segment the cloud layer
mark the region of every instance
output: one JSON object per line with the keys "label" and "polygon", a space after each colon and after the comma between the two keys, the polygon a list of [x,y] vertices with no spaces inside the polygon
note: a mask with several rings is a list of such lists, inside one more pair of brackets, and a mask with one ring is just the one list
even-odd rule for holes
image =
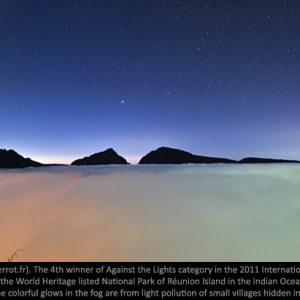
{"label": "cloud layer", "polygon": [[261,261],[295,261],[300,259],[300,242],[298,238],[300,231],[300,165],[278,165],[272,165],[144,166],[62,167],[4,171],[0,171],[0,260],[6,260],[16,249],[23,248],[26,252],[17,259],[24,261]]}

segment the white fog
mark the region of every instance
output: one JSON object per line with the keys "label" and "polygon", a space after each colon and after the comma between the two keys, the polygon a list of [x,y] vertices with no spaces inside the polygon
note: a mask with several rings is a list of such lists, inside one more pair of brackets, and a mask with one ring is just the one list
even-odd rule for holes
{"label": "white fog", "polygon": [[15,250],[22,248],[25,252],[19,252],[18,261],[299,261],[300,254],[300,166],[289,164],[272,164],[268,165],[198,165],[172,166],[116,166],[94,167],[54,167],[18,170],[0,170],[0,260],[6,261]]}

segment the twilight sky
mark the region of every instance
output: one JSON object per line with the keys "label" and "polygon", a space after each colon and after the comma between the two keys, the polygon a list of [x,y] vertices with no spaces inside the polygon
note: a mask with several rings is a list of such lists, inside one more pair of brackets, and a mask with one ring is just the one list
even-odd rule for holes
{"label": "twilight sky", "polygon": [[43,162],[70,162],[74,159],[113,147],[120,155],[135,163],[142,155],[162,145],[179,148],[201,155],[223,156],[237,159],[248,155],[300,159],[300,1],[296,0],[133,0],[81,0],[46,0],[0,0],[0,148],[13,148],[21,154]]}

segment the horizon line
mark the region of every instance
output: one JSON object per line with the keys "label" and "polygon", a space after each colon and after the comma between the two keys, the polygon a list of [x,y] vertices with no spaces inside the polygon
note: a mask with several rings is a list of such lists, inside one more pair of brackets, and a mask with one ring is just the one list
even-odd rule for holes
{"label": "horizon line", "polygon": [[80,159],[84,157],[88,157],[94,154],[98,153],[103,152],[109,149],[113,149],[116,153],[126,159],[129,164],[135,165],[139,164],[140,160],[146,155],[150,153],[151,151],[155,151],[160,148],[166,148],[183,151],[198,156],[202,156],[216,158],[223,158],[232,160],[239,161],[246,158],[259,158],[268,159],[281,160],[285,160],[300,161],[296,158],[276,158],[263,155],[256,156],[250,155],[240,156],[240,158],[229,158],[225,155],[226,156],[215,156],[199,154],[195,154],[186,150],[170,147],[165,146],[161,146],[153,150],[151,150],[145,154],[137,155],[121,155],[113,148],[108,148],[102,151],[92,153],[92,154],[83,155],[79,157],[77,156],[47,156],[31,155],[25,152],[20,154],[17,150],[4,148],[0,148],[0,150],[4,150],[8,151],[11,150],[16,152],[25,158],[28,158],[39,163],[44,164],[58,164],[69,165],[76,160]]}

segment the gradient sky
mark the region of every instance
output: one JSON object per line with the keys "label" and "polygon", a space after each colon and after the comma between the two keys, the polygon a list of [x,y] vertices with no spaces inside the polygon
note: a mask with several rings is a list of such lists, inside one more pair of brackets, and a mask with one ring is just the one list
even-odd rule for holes
{"label": "gradient sky", "polygon": [[198,154],[236,158],[247,156],[261,156],[300,159],[300,1],[296,0],[150,0],[63,1],[57,0],[0,0],[0,148],[12,148],[21,154],[43,162],[70,162],[74,159],[113,147],[120,154],[133,163],[144,154],[162,145],[179,148]]}

